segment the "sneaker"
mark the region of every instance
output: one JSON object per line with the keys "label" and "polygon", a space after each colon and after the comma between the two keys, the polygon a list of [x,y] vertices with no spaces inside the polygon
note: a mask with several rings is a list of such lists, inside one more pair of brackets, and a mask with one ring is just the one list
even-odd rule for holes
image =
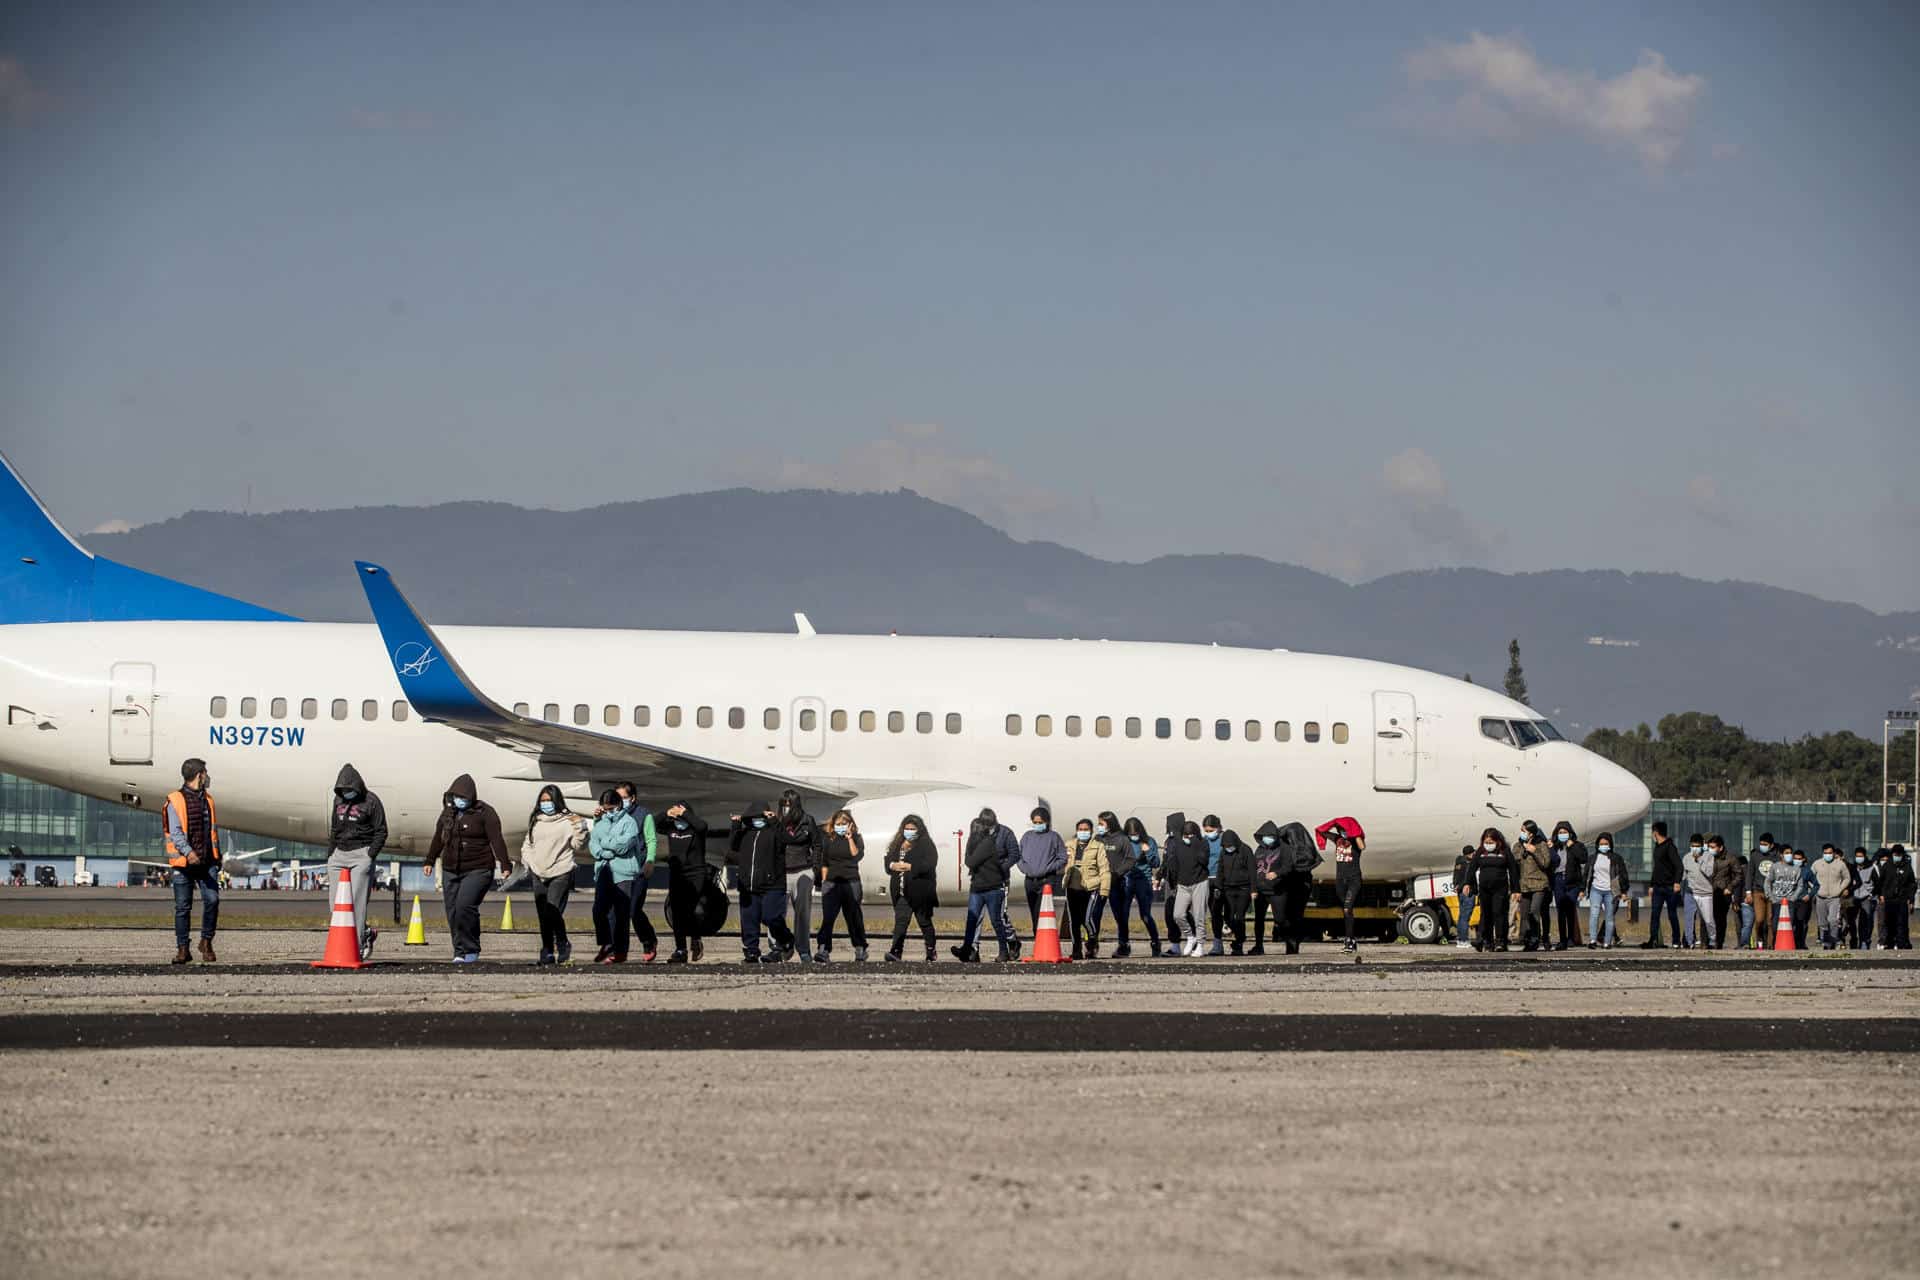
{"label": "sneaker", "polygon": [[861,946],[854,949],[854,957],[855,961],[865,963],[868,959],[868,947]]}
{"label": "sneaker", "polygon": [[1224,945],[1217,938],[1205,954],[1210,957],[1220,957],[1226,954]]}
{"label": "sneaker", "polygon": [[533,964],[537,967],[542,966],[546,966],[554,964],[554,954],[550,951],[541,951]]}
{"label": "sneaker", "polygon": [[363,940],[360,954],[360,958],[363,963],[369,960],[379,935],[377,930],[370,929]]}
{"label": "sneaker", "polygon": [[669,965],[683,965],[689,962],[686,951],[675,950],[669,957],[666,963]]}
{"label": "sneaker", "polygon": [[604,963],[612,953],[613,949],[612,944],[607,944],[599,947],[593,962],[597,964]]}
{"label": "sneaker", "polygon": [[1132,950],[1130,945],[1124,944],[1116,947],[1112,954],[1112,958],[1130,958],[1132,954]]}
{"label": "sneaker", "polygon": [[1162,958],[1174,958],[1185,953],[1172,943],[1167,943],[1161,953]]}
{"label": "sneaker", "polygon": [[815,950],[813,958],[813,962],[824,964],[830,962],[830,953],[825,947],[821,947]]}
{"label": "sneaker", "polygon": [[627,953],[616,951],[610,955],[605,963],[609,965],[620,965],[628,963],[629,957]]}
{"label": "sneaker", "polygon": [[655,962],[657,958],[657,950],[646,950],[642,956],[641,963],[647,964],[651,964]]}
{"label": "sneaker", "polygon": [[1589,941],[1586,945],[1587,949],[1591,950],[1599,948],[1599,943]]}
{"label": "sneaker", "polygon": [[1245,952],[1249,956],[1263,956],[1265,953],[1265,949],[1262,943],[1257,942]]}
{"label": "sneaker", "polygon": [[696,937],[691,941],[691,961],[698,962],[703,958],[703,945],[702,940]]}
{"label": "sneaker", "polygon": [[786,958],[776,951],[768,953],[761,957],[760,963],[764,965],[778,965],[786,963]]}
{"label": "sneaker", "polygon": [[563,966],[570,965],[572,961],[573,950],[570,943],[563,943],[556,951],[556,964]]}
{"label": "sneaker", "polygon": [[456,955],[453,959],[452,963],[459,965],[468,965],[475,964],[479,961],[479,957],[478,953],[469,953],[461,955]]}
{"label": "sneaker", "polygon": [[1019,960],[1022,954],[1022,944],[1016,936],[1009,944],[1011,959],[1015,961]]}
{"label": "sneaker", "polygon": [[901,954],[893,951],[889,951],[883,956],[884,961],[890,963],[897,963],[901,962],[903,958]]}

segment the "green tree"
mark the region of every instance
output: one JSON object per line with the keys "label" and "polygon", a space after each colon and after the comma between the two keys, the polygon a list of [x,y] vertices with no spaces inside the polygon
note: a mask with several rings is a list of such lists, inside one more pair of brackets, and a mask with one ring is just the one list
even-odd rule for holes
{"label": "green tree", "polygon": [[1516,637],[1510,640],[1508,652],[1509,662],[1505,677],[1505,692],[1507,696],[1522,703],[1530,703],[1529,694],[1520,659],[1520,646]]}
{"label": "green tree", "polygon": [[[1588,734],[1583,745],[1640,777],[1657,796],[1795,801],[1880,802],[1881,744],[1847,731],[1802,736],[1799,740],[1776,742],[1749,739],[1743,729],[1704,712],[1685,712],[1660,718],[1657,738],[1644,723],[1629,733],[1605,728]],[[1894,781],[1912,777],[1914,737],[1894,741],[1890,772]]]}

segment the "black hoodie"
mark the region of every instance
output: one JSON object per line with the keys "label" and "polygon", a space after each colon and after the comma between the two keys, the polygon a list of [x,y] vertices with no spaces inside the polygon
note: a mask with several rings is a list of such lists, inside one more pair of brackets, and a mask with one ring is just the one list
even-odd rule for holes
{"label": "black hoodie", "polygon": [[[767,818],[757,811],[733,823],[730,835],[728,864],[738,866],[738,885],[744,891],[754,895],[786,887],[786,877],[784,835],[777,818]],[[752,824],[757,818],[765,824],[757,828]]]}
{"label": "black hoodie", "polygon": [[[1269,894],[1275,893],[1279,888],[1280,865],[1284,850],[1278,839],[1280,828],[1271,820],[1266,820],[1256,831],[1252,885],[1255,892]],[[1266,843],[1268,837],[1273,837],[1275,842],[1270,845]]]}
{"label": "black hoodie", "polygon": [[1242,841],[1235,830],[1228,829],[1221,832],[1221,856],[1219,866],[1219,880],[1223,888],[1250,888],[1253,882],[1254,856],[1251,848]]}
{"label": "black hoodie", "polygon": [[[498,814],[492,806],[478,799],[475,784],[470,774],[463,774],[454,780],[444,798],[445,805],[436,826],[424,864],[427,872],[444,857],[444,872],[449,875],[488,870],[497,864],[503,874],[511,870],[511,864],[502,835]],[[456,809],[452,802],[456,797],[468,800],[468,808]]]}
{"label": "black hoodie", "polygon": [[1283,880],[1291,878],[1296,882],[1311,878],[1313,872],[1324,859],[1311,832],[1301,822],[1289,822],[1278,830],[1279,844],[1282,854],[1275,864]]}
{"label": "black hoodie", "polygon": [[656,840],[665,844],[665,859],[671,876],[685,878],[704,874],[708,869],[707,854],[708,824],[681,801],[682,813],[678,819],[666,816],[664,811],[655,817]]}
{"label": "black hoodie", "polygon": [[[382,804],[378,796],[368,791],[353,765],[347,763],[340,769],[334,788],[328,851],[365,851],[371,859],[377,859],[389,836]],[[356,794],[350,802],[342,793],[349,790]]]}
{"label": "black hoodie", "polygon": [[1004,888],[1008,882],[1008,871],[1000,856],[997,826],[976,821],[971,827],[964,858],[969,875],[969,892],[974,893],[985,893]]}
{"label": "black hoodie", "polygon": [[1165,847],[1163,865],[1163,872],[1168,883],[1176,887],[1190,887],[1207,881],[1210,850],[1204,838],[1199,836],[1189,837],[1182,835],[1170,838]]}

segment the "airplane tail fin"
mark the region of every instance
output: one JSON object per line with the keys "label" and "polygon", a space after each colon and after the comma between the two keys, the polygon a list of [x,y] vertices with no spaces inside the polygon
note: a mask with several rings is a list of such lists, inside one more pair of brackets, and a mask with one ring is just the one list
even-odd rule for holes
{"label": "airplane tail fin", "polygon": [[5,456],[0,453],[0,624],[95,621],[220,620],[295,620],[286,615],[141,571],[92,554],[59,524]]}

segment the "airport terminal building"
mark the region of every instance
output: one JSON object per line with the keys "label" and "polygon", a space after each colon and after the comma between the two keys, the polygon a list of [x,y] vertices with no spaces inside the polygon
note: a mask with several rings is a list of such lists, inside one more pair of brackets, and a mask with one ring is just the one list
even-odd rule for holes
{"label": "airport terminal building", "polygon": [[[30,883],[49,874],[62,885],[72,883],[78,854],[101,885],[140,881],[148,869],[141,860],[160,860],[160,817],[0,773],[0,847],[20,850],[9,857],[9,873],[17,871]],[[1651,820],[1666,820],[1673,837],[1683,844],[1690,833],[1721,834],[1733,850],[1751,850],[1763,831],[1790,845],[1815,848],[1829,840],[1849,850],[1858,845],[1872,850],[1880,844],[1881,808],[1871,804],[1655,799],[1649,818],[1615,833],[1617,846],[1634,858],[1634,884],[1644,885],[1652,851]],[[270,864],[298,861],[310,868],[325,861],[324,848],[236,834],[228,844],[233,853],[273,847]],[[1912,842],[1913,806],[1890,809],[1888,840]],[[1560,816],[1545,813],[1531,816],[1549,828]],[[1442,859],[1434,867],[1441,871],[1451,859]],[[1598,833],[1581,832],[1588,841]]]}

